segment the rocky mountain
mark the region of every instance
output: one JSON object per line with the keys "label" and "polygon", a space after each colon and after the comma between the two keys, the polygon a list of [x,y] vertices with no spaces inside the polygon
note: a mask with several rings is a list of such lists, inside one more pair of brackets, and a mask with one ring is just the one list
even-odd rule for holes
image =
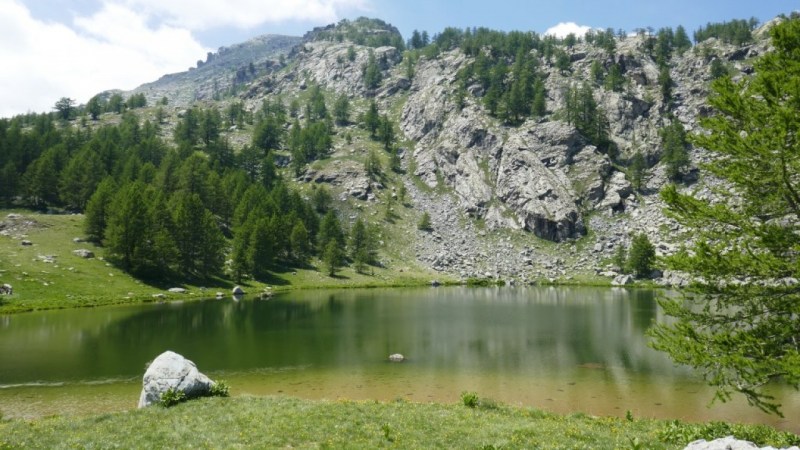
{"label": "rocky mountain", "polygon": [[234,94],[237,90],[253,80],[284,67],[281,62],[290,51],[301,42],[303,38],[278,35],[262,35],[236,45],[219,48],[216,53],[209,52],[205,61],[199,60],[196,66],[184,72],[165,75],[155,82],[144,84],[129,94],[143,93],[151,104],[165,97],[169,104],[185,107],[196,101],[217,99]]}
{"label": "rocky mountain", "polygon": [[[310,85],[318,85],[325,93],[330,109],[337,97],[346,96],[353,107],[353,119],[363,114],[372,100],[394,122],[404,174],[378,182],[368,175],[363,163],[372,144],[356,123],[340,127],[331,154],[305,168],[296,179],[297,184],[327,184],[341,203],[355,214],[386,204],[404,189],[414,218],[429,213],[433,231],[417,230],[415,220],[404,221],[399,232],[407,247],[385,262],[389,264],[412,258],[416,263],[458,277],[499,277],[521,281],[616,275],[610,259],[620,246],[627,246],[634,233],[645,233],[661,254],[670,254],[690,235],[665,215],[658,191],[673,179],[666,160],[664,130],[678,121],[687,133],[698,132],[698,119],[710,113],[705,103],[711,82],[721,69],[737,79],[752,73],[752,59],[768,51],[767,24],[753,31],[753,40],[740,46],[712,38],[680,51],[670,51],[667,61],[656,56],[657,36],[643,31],[634,36],[605,35],[614,48],[584,39],[569,43],[553,40],[557,54],[546,54],[547,45],[532,49],[526,54],[545,90],[545,112],[511,123],[488,111],[485,85],[463,76],[465,70],[476,67],[476,52],[434,41],[435,51],[428,47],[404,52],[396,29],[380,21],[361,20],[315,30],[301,39],[275,36],[262,37],[215,53],[191,71],[168,76],[136,89],[154,100],[167,95],[171,105],[182,107],[196,100],[219,100],[219,107],[241,100],[249,111],[257,111],[265,99],[305,98]],[[581,86],[589,86],[607,140],[599,142],[569,118],[570,98]],[[688,147],[688,163],[681,169],[680,188],[711,196],[710,181],[699,168],[710,157],[701,149]],[[372,60],[379,66],[380,82],[372,87],[365,78]],[[636,181],[632,162],[640,154],[644,160],[641,182]],[[617,86],[600,81],[614,71],[621,77]],[[477,52],[492,55],[496,49],[485,45]],[[513,84],[514,71],[509,70],[505,80]],[[503,63],[512,66],[514,57]]]}

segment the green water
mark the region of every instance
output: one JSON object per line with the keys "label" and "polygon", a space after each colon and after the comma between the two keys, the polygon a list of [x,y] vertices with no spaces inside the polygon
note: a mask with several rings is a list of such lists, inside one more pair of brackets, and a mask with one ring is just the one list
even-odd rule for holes
{"label": "green water", "polygon": [[[623,415],[630,409],[636,416],[757,422],[795,431],[800,404],[797,393],[775,388],[785,405],[786,419],[771,418],[740,402],[707,408],[713,393],[685,368],[677,368],[663,355],[648,348],[644,332],[652,322],[662,320],[652,291],[590,288],[461,288],[315,291],[287,293],[268,300],[212,300],[188,303],[41,312],[0,317],[0,410],[7,418],[120,410],[135,407],[146,363],[168,348],[184,355],[211,377],[227,379],[235,395],[288,395],[311,398],[339,398],[455,402],[464,389],[498,401],[562,412],[579,411],[604,415]],[[403,353],[408,360],[400,364],[387,362],[390,353]]]}

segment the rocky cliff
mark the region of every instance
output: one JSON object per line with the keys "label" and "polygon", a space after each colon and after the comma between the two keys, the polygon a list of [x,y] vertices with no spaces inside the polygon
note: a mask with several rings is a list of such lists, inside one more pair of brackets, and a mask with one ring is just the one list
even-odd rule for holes
{"label": "rocky cliff", "polygon": [[[251,79],[244,79],[232,98],[245,100],[249,109],[255,111],[265,98],[279,96],[283,99],[302,97],[310,82],[318,84],[327,94],[330,105],[336,96],[346,95],[355,109],[353,117],[363,113],[372,99],[396,124],[405,172],[395,184],[371,181],[357,161],[365,157],[367,144],[353,124],[338,131],[349,140],[336,140],[329,164],[315,164],[296,180],[300,183],[326,183],[357,211],[388,201],[389,196],[376,193],[389,187],[394,197],[401,183],[409,193],[412,216],[430,213],[434,231],[417,230],[412,220],[403,224],[416,261],[433,269],[465,277],[506,277],[522,281],[613,273],[610,258],[619,246],[626,246],[634,233],[645,232],[661,254],[671,253],[685,236],[680,226],[665,216],[658,192],[668,181],[663,155],[661,130],[677,119],[689,133],[698,131],[698,119],[710,112],[705,105],[714,65],[724,67],[735,79],[751,73],[751,59],[769,50],[763,29],[756,30],[754,43],[738,47],[710,39],[680,54],[675,51],[668,63],[671,93],[669,100],[663,94],[663,75],[653,55],[651,35],[643,34],[615,39],[615,52],[583,41],[565,49],[570,64],[567,69],[548,56],[532,51],[546,91],[546,114],[510,125],[489,114],[483,102],[485,91],[479,86],[466,86],[466,96],[459,97],[459,73],[476,59],[458,48],[418,57],[410,71],[402,51],[391,45],[360,45],[366,39],[390,40],[397,34],[394,28],[360,29],[360,42],[351,31],[333,26],[311,32],[301,43],[285,37],[273,42],[275,51],[289,55],[283,64],[275,62]],[[139,89],[153,96],[170,95],[178,103],[212,96],[209,86],[234,86],[235,75],[226,82],[217,70],[214,76],[203,75],[226,59],[224,50],[199,68],[178,76],[169,76]],[[607,134],[613,152],[599,148],[564,115],[569,89],[586,83],[594,85],[593,98],[607,120]],[[691,148],[681,188],[705,193],[708,181],[697,168],[709,159],[702,149]],[[593,73],[599,65],[605,72],[613,66],[619,69],[623,80],[621,89],[609,89],[597,84]],[[637,152],[643,154],[647,169],[641,185],[635,190],[629,163]],[[383,81],[376,87],[367,88],[364,69],[371,57],[378,61]],[[186,83],[192,76],[203,76],[201,83]]]}

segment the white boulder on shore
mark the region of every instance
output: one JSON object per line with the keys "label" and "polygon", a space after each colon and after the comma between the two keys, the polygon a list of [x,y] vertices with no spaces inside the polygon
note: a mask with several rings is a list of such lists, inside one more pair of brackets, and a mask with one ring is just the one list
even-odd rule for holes
{"label": "white boulder on shore", "polygon": [[[683,450],[778,450],[770,446],[764,447],[759,447],[755,444],[749,441],[739,440],[732,436],[718,439],[711,441],[701,440],[695,441],[687,445]],[[797,446],[794,446],[784,450],[800,450]]]}
{"label": "white boulder on shore", "polygon": [[152,361],[143,377],[143,388],[141,392],[138,407],[143,408],[159,402],[163,393],[170,389],[184,392],[188,398],[198,397],[208,395],[214,382],[204,374],[200,373],[195,364],[181,355],[171,351],[166,351]]}

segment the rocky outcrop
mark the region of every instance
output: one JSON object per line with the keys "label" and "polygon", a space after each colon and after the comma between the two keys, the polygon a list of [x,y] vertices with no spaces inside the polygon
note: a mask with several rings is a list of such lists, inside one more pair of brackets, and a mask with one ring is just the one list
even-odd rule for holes
{"label": "rocky outcrop", "polygon": [[[401,53],[395,47],[388,47],[370,48],[348,42],[336,43],[324,41],[306,42],[297,54],[295,60],[297,67],[293,72],[286,72],[276,81],[276,90],[292,90],[299,85],[302,90],[305,86],[306,81],[315,82],[339,94],[345,94],[349,96],[374,96],[379,92],[368,89],[365,85],[363,68],[367,65],[371,52],[379,64],[384,78],[388,78],[389,70],[401,61]],[[395,86],[393,93],[405,84],[396,80],[392,82],[387,80],[382,85],[384,89],[390,86]],[[351,47],[353,56],[352,61],[350,57]],[[302,79],[296,74],[303,74]]]}
{"label": "rocky outcrop", "polygon": [[143,377],[143,388],[141,392],[138,407],[143,408],[159,402],[163,393],[170,389],[183,392],[187,398],[194,398],[209,395],[214,382],[199,371],[193,362],[172,351],[166,351],[157,357],[149,366]]}

